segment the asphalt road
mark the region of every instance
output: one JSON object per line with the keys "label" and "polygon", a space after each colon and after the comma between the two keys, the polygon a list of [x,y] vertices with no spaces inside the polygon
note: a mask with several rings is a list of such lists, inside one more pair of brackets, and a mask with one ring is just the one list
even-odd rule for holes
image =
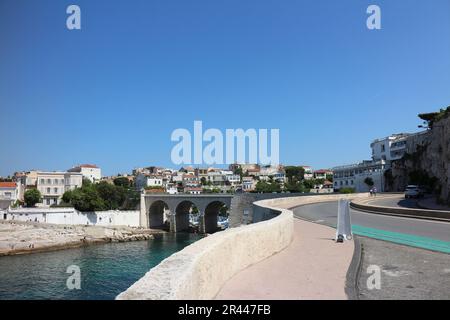
{"label": "asphalt road", "polygon": [[[409,218],[388,216],[362,212],[350,208],[351,220],[352,225],[358,225],[371,228],[407,234],[435,239],[450,242],[450,223]],[[335,227],[337,223],[337,213],[338,207],[337,202],[327,202],[323,203],[302,206],[294,209],[294,215],[311,221],[320,223]]]}
{"label": "asphalt road", "polygon": [[419,208],[417,205],[417,199],[405,199],[403,195],[397,195],[399,196],[389,197],[379,197],[381,196],[374,197],[369,201],[367,203],[368,205],[372,205],[388,207],[394,207],[415,208]]}
{"label": "asphalt road", "polygon": [[[358,237],[363,247],[363,251],[362,262],[358,282],[358,289],[357,291],[359,300],[377,300],[381,299],[386,300],[397,299],[406,300],[413,299],[426,300],[443,299],[447,300],[450,299],[450,255],[442,253],[386,242],[364,237]],[[373,266],[378,266],[380,270],[380,288],[378,289],[367,285],[373,273]]]}
{"label": "asphalt road", "polygon": [[[357,283],[357,293],[358,299],[369,300],[388,299],[450,299],[450,254],[427,250],[421,248],[364,237],[358,237],[362,246],[361,267]],[[362,212],[351,209],[351,219],[352,225],[360,225],[366,227],[419,236],[450,242],[450,223],[398,217],[393,217]],[[336,227],[337,218],[337,201],[303,206],[293,209],[295,216],[318,223]],[[380,288],[374,288],[367,284],[371,281],[374,266],[380,269]],[[386,205],[393,199],[382,199]]]}

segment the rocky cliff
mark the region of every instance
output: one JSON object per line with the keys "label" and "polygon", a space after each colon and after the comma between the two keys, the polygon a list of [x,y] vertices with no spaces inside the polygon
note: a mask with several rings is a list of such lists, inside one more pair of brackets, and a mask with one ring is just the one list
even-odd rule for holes
{"label": "rocky cliff", "polygon": [[395,161],[392,165],[392,169],[386,173],[386,179],[387,189],[394,191],[402,191],[406,184],[419,184],[427,186],[438,196],[438,201],[450,204],[450,107],[446,110],[440,112],[426,115],[435,115],[429,123],[430,129],[418,135],[411,137],[407,142],[407,152],[401,160]]}

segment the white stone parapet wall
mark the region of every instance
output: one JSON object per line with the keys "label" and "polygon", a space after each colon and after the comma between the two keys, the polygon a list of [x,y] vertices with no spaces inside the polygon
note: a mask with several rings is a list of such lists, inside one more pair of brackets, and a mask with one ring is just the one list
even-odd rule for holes
{"label": "white stone parapet wall", "polygon": [[117,296],[117,300],[176,300],[180,299],[197,300],[214,298],[221,288],[233,275],[251,265],[257,263],[286,248],[291,242],[293,238],[293,213],[288,208],[313,203],[331,201],[336,201],[341,198],[352,199],[358,197],[368,197],[368,194],[354,194],[346,195],[334,194],[332,195],[321,195],[271,199],[258,201],[253,204],[261,207],[278,211],[279,215],[272,219],[215,233],[192,244],[167,258],[148,272],[128,289]]}
{"label": "white stone parapet wall", "polygon": [[[34,222],[56,224],[79,225],[113,226],[119,226],[140,227],[140,216],[139,211],[120,211],[112,210],[108,211],[82,212],[78,211],[73,208],[21,208],[19,209],[11,209],[6,212],[6,220],[10,220],[28,222]],[[4,218],[3,214],[0,219]]]}

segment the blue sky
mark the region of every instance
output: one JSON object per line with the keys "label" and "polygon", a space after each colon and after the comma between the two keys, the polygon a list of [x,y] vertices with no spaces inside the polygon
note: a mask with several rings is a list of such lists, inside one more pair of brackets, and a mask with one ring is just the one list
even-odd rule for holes
{"label": "blue sky", "polygon": [[[308,164],[318,168],[350,163],[370,157],[370,141],[393,133],[417,131],[418,113],[432,111],[450,105],[450,0],[421,1],[301,0],[176,0],[88,1],[0,0],[0,135],[0,175],[9,175],[15,171],[32,169],[61,170],[79,163],[96,163],[107,175],[131,171],[133,167],[151,165],[173,166],[169,154],[174,144],[169,138],[175,128],[193,128],[193,120],[202,120],[205,128],[280,128],[280,162],[291,164]],[[70,31],[66,28],[66,7],[71,4],[80,5],[82,13],[82,30]],[[371,4],[380,5],[382,14],[382,30],[371,31],[366,28],[366,8]]]}

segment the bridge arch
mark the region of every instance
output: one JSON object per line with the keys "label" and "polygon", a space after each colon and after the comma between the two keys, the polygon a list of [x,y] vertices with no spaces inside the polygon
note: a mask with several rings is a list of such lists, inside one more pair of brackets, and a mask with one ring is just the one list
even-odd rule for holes
{"label": "bridge arch", "polygon": [[153,202],[152,202],[149,208],[148,213],[148,227],[152,229],[166,229],[167,227],[166,223],[167,219],[166,220],[166,215],[170,213],[168,204],[162,200],[158,200]]}
{"label": "bridge arch", "polygon": [[219,230],[218,225],[218,218],[221,210],[224,208],[227,210],[229,209],[225,202],[218,200],[214,200],[207,205],[204,211],[204,232],[207,233],[213,233]]}
{"label": "bridge arch", "polygon": [[186,231],[188,230],[190,225],[189,222],[189,215],[196,207],[198,211],[198,208],[194,202],[189,200],[184,200],[180,202],[179,202],[175,210],[175,232]]}

